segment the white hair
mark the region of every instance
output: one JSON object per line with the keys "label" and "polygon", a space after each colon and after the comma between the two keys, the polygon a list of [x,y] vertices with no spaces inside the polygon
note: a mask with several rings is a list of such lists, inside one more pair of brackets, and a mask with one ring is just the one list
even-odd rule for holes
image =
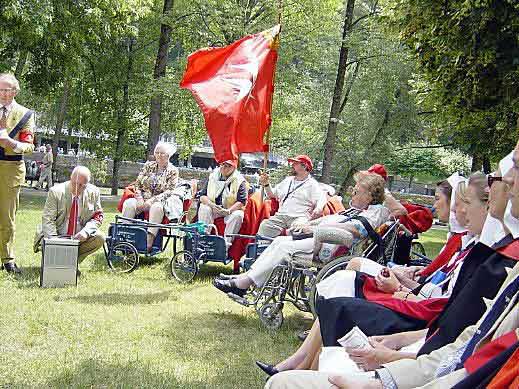
{"label": "white hair", "polygon": [[176,146],[174,144],[162,141],[159,141],[156,145],[154,149],[155,150],[159,149],[157,148],[162,148],[168,155],[170,157],[175,154],[175,153],[177,150]]}
{"label": "white hair", "polygon": [[91,173],[89,169],[86,166],[78,165],[73,170],[71,174],[71,178],[75,176],[83,176],[87,178],[87,182],[90,182],[91,177]]}
{"label": "white hair", "polygon": [[8,83],[12,85],[12,87],[16,89],[16,91],[19,91],[20,90],[20,86],[19,82],[13,74],[9,73],[0,73],[0,81],[3,81]]}

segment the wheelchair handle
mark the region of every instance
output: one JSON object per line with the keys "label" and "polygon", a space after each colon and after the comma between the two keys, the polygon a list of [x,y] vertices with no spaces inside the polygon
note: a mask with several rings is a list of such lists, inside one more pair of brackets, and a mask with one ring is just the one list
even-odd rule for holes
{"label": "wheelchair handle", "polygon": [[402,224],[400,222],[400,230],[404,232],[404,234],[408,237],[412,237],[414,234],[406,227]]}
{"label": "wheelchair handle", "polygon": [[273,241],[274,239],[275,238],[266,237],[259,235],[255,235],[237,234],[226,234],[225,237],[234,237],[250,239],[259,240],[264,240]]}

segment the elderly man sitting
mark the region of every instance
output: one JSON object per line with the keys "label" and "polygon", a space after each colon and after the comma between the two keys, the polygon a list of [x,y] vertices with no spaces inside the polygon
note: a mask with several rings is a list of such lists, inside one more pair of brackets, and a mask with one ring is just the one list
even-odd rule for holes
{"label": "elderly man sitting", "polygon": [[55,185],[49,191],[43,212],[41,231],[34,244],[37,250],[42,237],[69,236],[80,241],[79,246],[78,262],[80,262],[103,246],[105,238],[103,234],[99,229],[104,217],[101,205],[99,189],[90,183],[91,174],[88,168],[84,166],[76,166],[73,171],[69,181]]}
{"label": "elderly man sitting", "polygon": [[198,216],[199,220],[208,224],[213,224],[216,218],[223,217],[226,224],[224,234],[227,247],[232,244],[233,238],[226,235],[238,233],[243,222],[244,216],[243,207],[244,209],[247,199],[247,187],[245,179],[237,168],[238,160],[229,160],[221,163],[218,168],[211,173],[206,187],[201,190],[200,204]]}
{"label": "elderly man sitting", "polygon": [[[228,279],[224,277],[217,278],[212,282],[215,287],[225,293],[233,293],[242,297],[251,286],[261,287],[267,280],[273,269],[278,265],[290,260],[295,256],[302,259],[313,259],[324,262],[330,259],[320,253],[322,243],[329,242],[349,247],[368,236],[368,231],[361,220],[351,220],[343,215],[335,214],[316,219],[303,226],[293,226],[293,232],[299,231],[313,236],[303,239],[295,239],[291,236],[279,236],[267,247],[254,263],[249,271],[238,276]],[[390,211],[382,204],[384,200],[384,180],[377,174],[360,172],[355,175],[356,184],[352,196],[352,206],[363,211],[359,214],[372,229],[376,229],[389,218]]]}

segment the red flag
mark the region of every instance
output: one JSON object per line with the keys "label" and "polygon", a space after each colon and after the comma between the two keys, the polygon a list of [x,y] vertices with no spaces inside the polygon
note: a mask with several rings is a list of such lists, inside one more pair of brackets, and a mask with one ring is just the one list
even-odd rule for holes
{"label": "red flag", "polygon": [[226,47],[203,49],[189,55],[186,71],[180,84],[181,88],[189,89],[193,94],[203,113],[206,127],[215,152],[215,159],[219,162],[237,158],[239,153],[250,152],[268,151],[268,147],[265,143],[265,135],[271,123],[271,110],[274,85],[274,75],[277,58],[278,39],[280,26],[278,25],[273,28],[257,34],[247,36]]}

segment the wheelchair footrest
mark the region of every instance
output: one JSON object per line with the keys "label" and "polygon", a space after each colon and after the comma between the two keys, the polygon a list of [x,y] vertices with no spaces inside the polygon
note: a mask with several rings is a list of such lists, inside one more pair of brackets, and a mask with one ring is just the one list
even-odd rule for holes
{"label": "wheelchair footrest", "polygon": [[244,306],[249,306],[250,304],[247,298],[237,295],[233,293],[228,293],[227,296],[234,301]]}

